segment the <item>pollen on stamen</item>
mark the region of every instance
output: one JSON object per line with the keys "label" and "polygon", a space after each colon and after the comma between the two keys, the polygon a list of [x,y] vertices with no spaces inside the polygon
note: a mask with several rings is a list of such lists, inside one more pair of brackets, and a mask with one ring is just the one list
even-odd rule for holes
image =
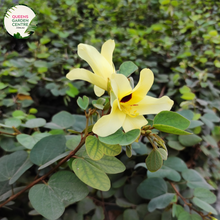
{"label": "pollen on stamen", "polygon": [[119,101],[123,103],[124,103],[129,101],[132,97],[132,93],[124,97]]}

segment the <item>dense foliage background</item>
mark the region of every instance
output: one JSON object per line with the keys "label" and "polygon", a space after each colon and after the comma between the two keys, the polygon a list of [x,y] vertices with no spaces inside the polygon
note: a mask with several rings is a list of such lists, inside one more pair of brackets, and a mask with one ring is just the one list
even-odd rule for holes
{"label": "dense foliage background", "polygon": [[[63,110],[79,115],[83,113],[77,105],[76,100],[78,96],[87,95],[91,100],[95,98],[92,85],[88,84],[83,81],[70,82],[65,76],[71,68],[78,67],[89,68],[87,63],[79,58],[77,54],[77,44],[86,43],[94,46],[100,50],[102,43],[109,39],[114,39],[116,43],[113,60],[117,70],[123,61],[133,61],[140,69],[133,74],[134,80],[138,80],[140,70],[146,67],[150,68],[155,74],[155,82],[149,94],[155,97],[167,95],[175,102],[172,111],[178,111],[191,121],[189,129],[196,134],[190,138],[173,135],[162,135],[168,147],[169,156],[175,156],[182,159],[188,167],[197,171],[216,189],[215,194],[219,196],[218,191],[220,176],[219,148],[220,144],[220,98],[220,14],[219,9],[220,5],[219,1],[187,0],[183,1],[173,0],[114,0],[98,1],[64,0],[50,1],[37,0],[33,1],[27,0],[17,2],[30,6],[38,16],[38,26],[34,34],[26,40],[17,40],[7,34],[1,21],[0,32],[0,132],[11,131],[10,125],[26,124],[20,130],[28,134],[34,132],[26,122],[33,118],[43,118],[49,123],[55,114]],[[112,186],[111,190],[105,193],[91,189],[89,197],[68,207],[61,219],[66,220],[77,219],[104,219],[105,214],[107,219],[125,219],[164,220],[174,219],[168,208],[162,212],[156,211],[150,214],[146,209],[149,199],[142,198],[135,190],[146,177],[146,169],[142,167],[134,168],[138,163],[144,162],[143,155],[148,154],[148,148],[141,146],[133,146],[133,155],[130,159],[123,152],[119,157],[126,166],[127,170],[123,173],[111,176]],[[1,208],[0,217],[14,220],[27,219],[40,220],[44,217],[27,215],[32,209],[26,194],[22,194],[8,209]],[[0,152],[2,156],[24,148],[16,138],[10,138],[5,135],[0,135]],[[16,182],[16,187],[24,186],[33,180],[37,173],[37,168],[33,167]],[[3,21],[4,14],[8,8],[14,5],[13,1],[6,0],[0,3],[0,20]],[[73,127],[81,129],[83,122],[80,116],[75,116],[80,118]],[[180,190],[184,191],[186,198],[190,198],[191,192],[180,185]],[[51,129],[50,134],[62,134],[64,130],[56,129]],[[219,201],[214,206],[220,214]],[[39,175],[43,175],[47,171],[45,167]],[[48,131],[45,125],[40,131]]]}

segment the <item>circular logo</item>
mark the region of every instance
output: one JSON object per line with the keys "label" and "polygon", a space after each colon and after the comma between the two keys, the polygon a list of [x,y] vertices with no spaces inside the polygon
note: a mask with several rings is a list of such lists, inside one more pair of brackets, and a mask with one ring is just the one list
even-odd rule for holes
{"label": "circular logo", "polygon": [[27,6],[23,5],[17,5],[7,10],[7,11],[4,18],[4,24],[5,28],[10,35],[18,39],[23,39],[28,37],[35,31],[37,23],[37,18],[33,10]]}

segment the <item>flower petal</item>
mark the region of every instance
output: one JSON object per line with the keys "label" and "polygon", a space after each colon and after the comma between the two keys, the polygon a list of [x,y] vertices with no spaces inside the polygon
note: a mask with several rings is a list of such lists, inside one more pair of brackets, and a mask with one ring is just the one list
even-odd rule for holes
{"label": "flower petal", "polygon": [[127,114],[123,124],[123,128],[125,132],[127,132],[134,129],[142,129],[140,128],[148,123],[148,122],[143,115],[139,115],[136,117],[131,117],[128,115]]}
{"label": "flower petal", "polygon": [[66,76],[68,79],[73,80],[83,80],[91,83],[101,88],[102,89],[107,90],[107,82],[104,78],[94,74],[91,72],[85,69],[79,68],[75,68],[77,69],[72,69]]}
{"label": "flower petal", "polygon": [[94,73],[107,79],[114,71],[114,67],[111,65],[109,63],[104,56],[99,53],[97,49],[89,45],[85,44],[79,44],[78,47],[78,55],[83,59],[90,65],[94,72]]}
{"label": "flower petal", "polygon": [[145,68],[140,72],[140,76],[139,81],[135,88],[133,89],[132,94],[132,99],[126,104],[135,104],[141,101],[146,95],[150,89],[152,85],[154,80],[154,76],[152,71],[149,69]]}
{"label": "flower petal", "polygon": [[111,86],[114,93],[117,97],[119,101],[124,97],[130,94],[131,94],[132,90],[131,86],[128,79],[127,78],[127,77],[122,74],[113,74],[111,77]]}
{"label": "flower petal", "polygon": [[125,119],[126,115],[124,112],[120,111],[117,104],[117,100],[115,100],[110,114],[102,117],[97,121],[93,128],[93,132],[99,136],[104,137],[105,137],[114,133],[122,126]]}
{"label": "flower petal", "polygon": [[145,98],[134,106],[132,106],[132,111],[136,111],[135,110],[141,115],[150,114],[157,114],[162,111],[167,110],[169,111],[172,107],[174,103],[168,96],[164,96],[160,98],[155,98],[148,96],[145,97]]}
{"label": "flower petal", "polygon": [[113,52],[115,47],[115,43],[113,39],[112,41],[111,39],[107,41],[102,45],[101,51],[101,55],[103,55],[107,61],[108,61],[110,65],[113,65],[112,58]]}
{"label": "flower petal", "polygon": [[94,91],[96,95],[96,96],[101,97],[105,92],[106,91],[102,89],[95,85],[94,87]]}

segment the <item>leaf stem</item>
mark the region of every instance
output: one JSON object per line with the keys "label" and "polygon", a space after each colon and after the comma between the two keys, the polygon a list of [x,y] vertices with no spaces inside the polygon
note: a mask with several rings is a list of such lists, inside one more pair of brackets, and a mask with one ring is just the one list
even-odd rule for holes
{"label": "leaf stem", "polygon": [[15,199],[24,192],[29,189],[36,184],[42,181],[46,178],[51,174],[56,171],[59,167],[69,159],[75,155],[79,149],[83,146],[85,142],[86,136],[80,141],[80,142],[76,148],[72,151],[69,154],[69,155],[64,158],[52,169],[47,173],[41,177],[35,180],[24,188],[24,189],[14,195],[13,195],[4,202],[0,204],[0,208],[7,204],[9,202]]}

